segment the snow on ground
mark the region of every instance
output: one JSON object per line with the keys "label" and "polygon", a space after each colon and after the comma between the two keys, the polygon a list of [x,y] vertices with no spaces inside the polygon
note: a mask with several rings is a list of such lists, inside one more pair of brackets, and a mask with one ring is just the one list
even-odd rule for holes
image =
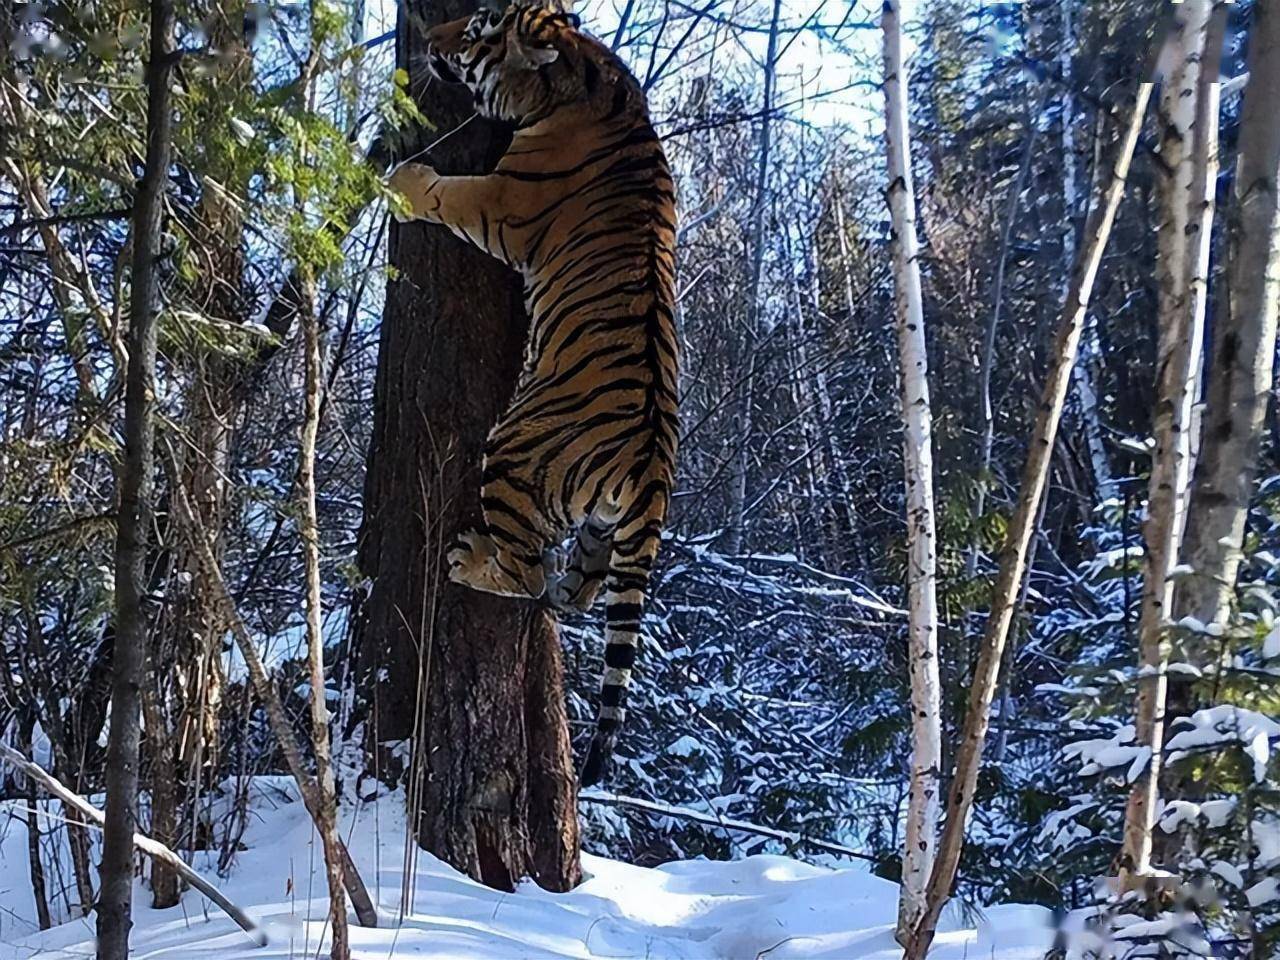
{"label": "snow on ground", "polygon": [[[650,869],[584,855],[588,879],[570,894],[549,894],[528,883],[512,895],[482,887],[423,852],[416,868],[412,909],[399,921],[404,822],[399,795],[368,805],[345,825],[352,852],[380,908],[380,929],[351,928],[353,956],[361,960],[432,958],[442,960],[559,960],[563,958],[645,958],[649,960],[781,960],[792,958],[895,960],[902,955],[891,936],[898,888],[860,868],[832,869],[777,856],[760,855],[733,862],[685,861]],[[304,809],[280,781],[259,783],[243,851],[221,889],[264,925],[271,943],[256,948],[230,920],[189,890],[178,907],[161,911],[148,908],[149,894],[140,884],[136,892],[133,953],[136,960],[297,960],[316,956],[327,904],[319,850]],[[0,806],[5,827],[0,842],[0,960],[69,960],[93,956],[92,919],[73,921],[35,933],[23,808],[12,801]],[[946,917],[931,958],[942,960],[1040,960],[1052,941],[1049,912],[1040,907],[1004,906],[989,909],[975,928]],[[209,875],[209,863],[196,862]]]}

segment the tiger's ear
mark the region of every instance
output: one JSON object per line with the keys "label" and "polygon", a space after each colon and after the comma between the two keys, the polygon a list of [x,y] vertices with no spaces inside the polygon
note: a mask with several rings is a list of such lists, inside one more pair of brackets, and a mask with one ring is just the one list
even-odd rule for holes
{"label": "tiger's ear", "polygon": [[508,41],[508,59],[517,69],[536,70],[553,62],[559,57],[559,52],[556,48],[549,46],[536,46],[525,39],[520,37],[518,33],[512,32]]}

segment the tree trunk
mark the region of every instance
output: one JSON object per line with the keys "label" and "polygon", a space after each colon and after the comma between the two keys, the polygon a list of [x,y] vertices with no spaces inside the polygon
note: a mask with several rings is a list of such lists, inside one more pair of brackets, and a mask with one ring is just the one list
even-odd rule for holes
{"label": "tree trunk", "polygon": [[[177,849],[181,781],[175,755],[175,738],[167,723],[168,717],[154,688],[165,671],[153,669],[152,688],[143,692],[142,698],[150,760],[150,835],[168,847]],[[180,898],[180,884],[177,874],[166,866],[154,861],[151,868],[152,908],[161,909],[176,905]]]}
{"label": "tree trunk", "polygon": [[1191,367],[1187,484],[1178,504],[1179,540],[1184,534],[1191,493],[1190,486],[1199,453],[1202,428],[1202,397],[1204,374],[1204,335],[1208,311],[1213,227],[1216,210],[1217,183],[1220,171],[1219,130],[1221,103],[1221,65],[1229,11],[1228,0],[1211,0],[1207,14],[1195,95],[1195,127],[1191,146],[1193,157],[1192,193],[1189,199],[1189,241],[1190,257],[1187,296],[1192,325],[1198,329],[1196,351]]}
{"label": "tree trunk", "polygon": [[[1250,78],[1243,103],[1227,250],[1225,310],[1215,320],[1203,419],[1204,428],[1189,500],[1181,557],[1192,573],[1175,581],[1173,620],[1191,617],[1205,624],[1226,624],[1230,614],[1271,390],[1280,295],[1280,116],[1273,107],[1280,99],[1280,10],[1275,3],[1257,5],[1250,43]],[[1166,725],[1196,708],[1192,682],[1170,677]],[[1213,665],[1219,651],[1194,647],[1182,651],[1182,658],[1203,669]],[[1191,784],[1172,780],[1170,791],[1180,794]]]}
{"label": "tree trunk", "polygon": [[728,524],[723,549],[729,556],[741,553],[748,500],[749,474],[755,376],[755,343],[760,334],[760,293],[765,251],[765,212],[768,205],[768,179],[773,133],[772,116],[776,77],[781,0],[774,0],[763,71],[764,75],[763,103],[750,224],[747,239],[751,259],[745,330],[740,341],[739,360],[744,372],[737,388],[738,396],[730,443],[734,445],[728,479],[730,498]]}
{"label": "tree trunk", "polygon": [[169,81],[175,40],[175,10],[173,0],[151,0],[149,57],[146,69],[148,94],[146,158],[143,177],[136,192],[133,211],[130,322],[124,432],[125,450],[118,476],[118,513],[115,555],[115,632],[111,717],[105,782],[107,799],[97,925],[99,960],[126,960],[131,919],[133,868],[133,839],[137,824],[140,695],[148,634],[144,608],[146,542],[151,513],[154,384],[159,281],[156,262],[161,238],[170,153],[171,117]]}
{"label": "tree trunk", "polygon": [[991,382],[995,359],[996,340],[1003,310],[1005,279],[1010,246],[1038,138],[1040,117],[1047,102],[1047,92],[1028,117],[1026,140],[1019,168],[1012,184],[1002,231],[994,284],[992,311],[984,335],[979,368],[979,401],[983,420],[980,444],[977,484],[973,508],[973,532],[967,557],[965,573],[969,579],[976,578],[981,547],[979,534],[986,505],[993,451],[995,421],[991,392]]}
{"label": "tree trunk", "polygon": [[1166,51],[1169,60],[1160,95],[1160,155],[1168,174],[1157,178],[1160,218],[1157,232],[1159,313],[1158,380],[1152,431],[1155,439],[1144,529],[1145,570],[1139,633],[1139,675],[1136,711],[1136,744],[1151,751],[1148,765],[1131,790],[1126,811],[1121,869],[1126,885],[1150,873],[1152,844],[1163,742],[1163,719],[1167,688],[1167,621],[1172,608],[1173,582],[1169,576],[1177,562],[1190,469],[1192,412],[1196,374],[1200,363],[1204,317],[1204,284],[1191,283],[1199,268],[1201,242],[1206,260],[1213,201],[1204,204],[1206,190],[1211,197],[1212,180],[1196,188],[1197,170],[1203,177],[1211,164],[1195,157],[1217,139],[1208,134],[1208,125],[1216,125],[1216,105],[1212,117],[1197,118],[1199,77],[1211,0],[1186,0],[1177,7]]}
{"label": "tree trunk", "polygon": [[1175,617],[1192,616],[1204,623],[1226,622],[1240,562],[1248,504],[1251,498],[1273,376],[1280,283],[1280,114],[1274,108],[1280,101],[1280,5],[1261,1],[1255,8],[1250,44],[1250,70],[1241,117],[1228,248],[1226,313],[1215,324],[1204,412],[1204,430],[1187,515],[1183,557],[1194,573],[1179,580],[1175,596]]}
{"label": "tree trunk", "polygon": [[[372,710],[369,734],[376,743],[411,740],[413,767],[409,774],[410,818],[421,847],[489,886],[510,890],[524,876],[551,890],[568,890],[579,878],[576,784],[564,708],[556,620],[529,602],[494,597],[446,582],[443,548],[458,530],[479,520],[480,463],[486,435],[514,391],[528,326],[515,273],[437,226],[418,223],[392,228],[389,257],[398,277],[388,285],[375,388],[374,423],[358,561],[372,585],[358,627],[364,694]],[[509,141],[499,127],[477,119],[431,153],[431,161],[445,174],[491,170]],[[422,25],[466,15],[476,8],[469,0],[415,1],[402,8],[396,61],[410,71],[424,60]],[[434,82],[426,87],[423,111],[445,131],[472,116],[467,94]]]}
{"label": "tree trunk", "polygon": [[927,906],[906,953],[906,960],[924,960],[934,936],[938,919],[951,891],[962,850],[966,821],[971,810],[1001,662],[1026,565],[1026,560],[1039,506],[1045,488],[1050,462],[1094,283],[1121,199],[1153,84],[1141,82],[1122,135],[1110,180],[1086,227],[1085,241],[1076,263],[1055,342],[1049,354],[1051,361],[1029,447],[1018,503],[1008,529],[994,589],[987,629],[975,673],[947,804],[946,822],[926,894]]}
{"label": "tree trunk", "polygon": [[904,427],[909,610],[908,624],[913,736],[910,787],[897,926],[898,942],[907,943],[925,908],[925,887],[934,864],[938,826],[941,755],[941,699],[938,655],[933,464],[928,365],[910,153],[908,83],[902,53],[900,0],[886,0],[883,9],[885,100],[891,228],[902,418]]}
{"label": "tree trunk", "polygon": [[[1059,72],[1062,79],[1061,124],[1061,149],[1063,165],[1063,228],[1062,255],[1064,282],[1069,285],[1076,254],[1076,236],[1078,211],[1077,186],[1077,153],[1074,121],[1075,117],[1073,56],[1077,43],[1072,9],[1079,0],[1060,0]],[[1102,354],[1095,316],[1089,315],[1083,335],[1080,362],[1076,365],[1074,385],[1089,454],[1095,497],[1099,502],[1117,497],[1117,490],[1103,436],[1100,417],[1095,365],[1101,370]]]}
{"label": "tree trunk", "polygon": [[315,313],[313,288],[309,282],[304,284],[304,314],[303,319],[305,374],[304,420],[300,448],[301,533],[306,581],[306,611],[311,703],[312,743],[316,764],[319,801],[315,816],[317,829],[321,836],[330,898],[329,920],[332,928],[331,960],[347,960],[350,950],[343,881],[342,846],[338,835],[335,779],[332,771],[324,663],[318,521],[316,507],[315,455],[321,408],[321,355],[319,321]]}
{"label": "tree trunk", "polygon": [[[217,592],[221,615],[228,624],[250,677],[254,690],[262,704],[290,774],[294,779],[305,807],[313,820],[318,822],[322,805],[321,793],[317,781],[311,778],[306,770],[292,724],[244,622],[240,617],[208,543],[197,537],[189,543],[197,552],[203,575],[207,576]],[[339,841],[339,854],[341,858],[345,885],[362,927],[377,927],[377,913],[366,888],[345,846]],[[180,486],[175,488],[175,504],[187,523],[193,513]]]}
{"label": "tree trunk", "polygon": [[67,837],[81,916],[87,916],[93,910],[96,899],[93,886],[91,855],[92,842],[82,816],[72,808],[66,806],[64,813],[66,820]]}
{"label": "tree trunk", "polygon": [[[48,901],[44,869],[41,854],[41,844],[40,811],[35,779],[25,775],[25,788],[21,793],[28,806],[26,821],[28,844],[29,872],[37,914],[39,929],[45,930],[53,926]],[[32,753],[32,737],[36,715],[30,714],[22,719],[16,729],[18,749],[26,756]]]}

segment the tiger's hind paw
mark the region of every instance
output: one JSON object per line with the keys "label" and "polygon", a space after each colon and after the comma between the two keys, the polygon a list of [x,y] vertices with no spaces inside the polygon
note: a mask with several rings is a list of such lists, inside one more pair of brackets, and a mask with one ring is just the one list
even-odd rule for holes
{"label": "tiger's hind paw", "polygon": [[564,576],[569,569],[570,553],[563,545],[553,545],[545,549],[542,554],[542,566],[549,587]]}
{"label": "tiger's hind paw", "polygon": [[590,610],[599,592],[601,582],[597,579],[586,579],[580,570],[570,569],[559,577],[548,582],[546,596],[549,602],[557,609],[568,612],[586,612]]}
{"label": "tiger's hind paw", "polygon": [[575,552],[560,545],[545,549],[542,555],[542,566],[546,580],[545,600],[552,608],[564,612],[585,612],[590,609],[598,591],[599,584],[586,581],[582,572],[574,563]]}
{"label": "tiger's hind paw", "polygon": [[500,556],[500,548],[489,535],[474,530],[461,533],[447,553],[450,580],[477,590],[500,595],[538,598],[545,590],[546,580],[541,565],[524,567],[509,556]]}

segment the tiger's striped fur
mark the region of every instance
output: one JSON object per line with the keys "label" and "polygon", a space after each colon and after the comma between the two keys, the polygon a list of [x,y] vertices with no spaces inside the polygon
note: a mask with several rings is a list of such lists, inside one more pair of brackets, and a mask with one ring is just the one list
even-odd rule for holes
{"label": "tiger's striped fur", "polygon": [[[606,664],[598,723],[581,779],[588,785],[600,779],[622,722],[649,579],[671,495],[677,444],[678,341],[675,323],[675,203],[672,177],[638,82],[606,47],[577,29],[576,18],[557,10],[518,2],[501,14],[487,11],[437,27],[428,34],[428,68],[439,80],[466,84],[482,113],[515,124],[513,141],[491,175],[443,177],[421,164],[404,164],[393,172],[389,185],[406,198],[413,217],[437,222],[522,272],[531,324],[522,371],[511,404],[490,433],[484,459],[481,498],[485,528],[463,534],[449,554],[451,579],[494,594],[541,597],[561,607],[590,608],[603,583],[606,595]],[[557,547],[571,534],[575,543],[567,558]]]}

